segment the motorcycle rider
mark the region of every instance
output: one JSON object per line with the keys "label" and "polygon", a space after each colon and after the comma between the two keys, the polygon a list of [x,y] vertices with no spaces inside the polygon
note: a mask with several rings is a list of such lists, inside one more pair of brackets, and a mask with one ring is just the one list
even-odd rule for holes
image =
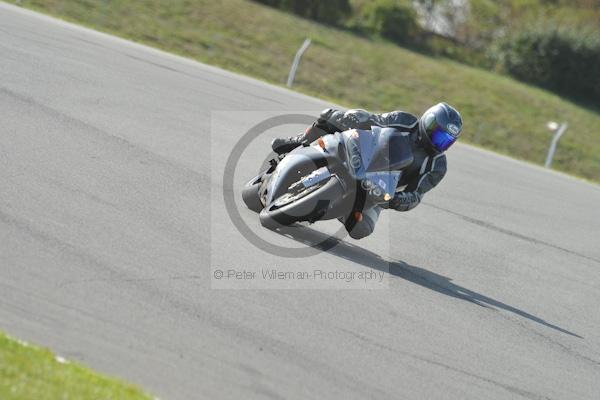
{"label": "motorcycle rider", "polygon": [[459,112],[446,103],[439,103],[426,110],[420,118],[407,112],[397,111],[380,114],[374,114],[361,109],[355,109],[344,111],[330,108],[323,111],[315,123],[304,132],[294,137],[273,139],[272,148],[278,154],[287,153],[303,143],[310,143],[324,135],[352,129],[370,130],[372,126],[392,127],[409,136],[414,160],[404,171],[394,197],[386,203],[364,211],[359,219],[353,215],[341,220],[352,238],[361,239],[372,233],[382,208],[388,208],[400,211],[408,211],[414,208],[421,202],[423,195],[437,185],[446,174],[447,162],[444,152],[458,139],[462,132],[463,122]]}

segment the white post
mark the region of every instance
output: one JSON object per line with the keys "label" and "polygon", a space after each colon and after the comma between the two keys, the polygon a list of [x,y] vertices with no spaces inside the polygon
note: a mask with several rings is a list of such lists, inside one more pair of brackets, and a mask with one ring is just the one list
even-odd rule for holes
{"label": "white post", "polygon": [[294,59],[288,76],[287,85],[288,87],[292,87],[299,64],[302,56],[306,50],[307,50],[311,43],[311,39],[307,38],[303,43],[299,50],[297,52]]}
{"label": "white post", "polygon": [[547,168],[551,168],[551,166],[558,142],[561,136],[564,134],[568,127],[568,123],[564,122],[556,131],[551,143],[547,156],[545,164],[546,169]]}

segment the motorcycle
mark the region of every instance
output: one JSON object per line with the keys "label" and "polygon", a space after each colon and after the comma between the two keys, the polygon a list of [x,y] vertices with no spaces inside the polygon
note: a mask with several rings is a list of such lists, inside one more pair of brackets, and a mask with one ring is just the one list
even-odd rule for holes
{"label": "motorcycle", "polygon": [[362,220],[363,211],[388,202],[394,195],[403,170],[413,162],[413,156],[408,136],[393,128],[383,128],[374,126],[369,130],[359,130],[355,129],[324,136],[309,144],[305,143],[286,154],[270,160],[270,166],[247,183],[242,191],[242,198],[248,208],[258,213],[262,226],[272,229],[303,221],[313,223],[320,220],[338,219],[343,221],[352,216],[358,221]]}

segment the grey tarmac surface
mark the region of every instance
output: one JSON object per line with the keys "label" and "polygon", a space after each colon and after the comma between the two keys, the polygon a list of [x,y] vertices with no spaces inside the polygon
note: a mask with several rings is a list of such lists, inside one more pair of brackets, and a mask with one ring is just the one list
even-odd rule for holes
{"label": "grey tarmac surface", "polygon": [[[34,14],[0,2],[0,328],[14,336],[49,347],[65,357],[138,384],[162,399],[307,399],[597,399],[600,392],[600,187],[468,146],[456,145],[448,154],[450,171],[441,185],[425,197],[425,203],[410,213],[383,212],[375,234],[359,242],[344,238],[335,248],[307,258],[293,259],[272,255],[253,246],[234,228],[222,204],[222,166],[240,137],[262,114],[315,113],[329,104],[263,83]],[[216,265],[238,270],[256,262],[282,270],[316,267],[330,271],[384,271],[386,286],[378,289],[217,290],[211,277]],[[297,247],[324,237],[316,231],[337,228],[333,223],[298,228],[288,236],[262,229],[255,214],[239,208],[250,229],[274,244]],[[236,186],[249,178],[263,160],[269,139],[279,132],[269,131],[250,146],[236,171]],[[229,109],[252,113],[222,114]]]}

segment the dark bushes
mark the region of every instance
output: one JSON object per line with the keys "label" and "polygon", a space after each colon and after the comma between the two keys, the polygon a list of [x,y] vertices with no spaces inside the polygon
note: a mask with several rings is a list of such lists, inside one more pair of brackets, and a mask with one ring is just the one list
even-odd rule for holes
{"label": "dark bushes", "polygon": [[279,8],[307,18],[326,23],[335,25],[340,23],[351,14],[351,8],[349,0],[254,0],[270,6]]}
{"label": "dark bushes", "polygon": [[600,101],[600,38],[598,34],[592,32],[588,33],[562,29],[533,29],[518,32],[505,39],[498,47],[494,56],[498,61],[500,66],[516,78],[541,86],[565,95],[589,101]]}
{"label": "dark bushes", "polygon": [[413,6],[409,0],[376,0],[368,3],[363,10],[362,23],[367,29],[385,38],[401,44],[414,45],[420,38],[421,34],[421,30],[417,22],[417,15]]}

